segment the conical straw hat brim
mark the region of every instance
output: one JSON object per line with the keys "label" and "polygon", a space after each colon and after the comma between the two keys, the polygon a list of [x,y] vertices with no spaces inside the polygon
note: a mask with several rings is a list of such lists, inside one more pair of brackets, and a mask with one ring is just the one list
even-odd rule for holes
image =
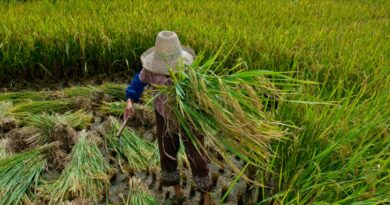
{"label": "conical straw hat brim", "polygon": [[176,57],[172,59],[164,59],[156,55],[154,51],[155,47],[152,47],[145,51],[141,56],[141,60],[143,68],[153,73],[163,75],[169,75],[169,69],[172,69],[174,72],[176,67],[177,66],[181,64],[188,65],[192,63],[196,56],[194,50],[191,48],[184,46],[182,46],[181,53]]}

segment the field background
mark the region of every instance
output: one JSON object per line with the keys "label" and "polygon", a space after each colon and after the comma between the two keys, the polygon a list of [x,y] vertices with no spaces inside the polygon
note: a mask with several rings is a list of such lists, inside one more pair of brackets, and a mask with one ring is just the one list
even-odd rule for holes
{"label": "field background", "polygon": [[127,1],[123,0],[109,1],[76,0],[62,1],[37,1],[0,2],[0,87],[10,87],[19,80],[34,82],[38,79],[60,79],[122,72],[130,77],[133,72],[140,69],[139,55],[146,49],[153,46],[156,33],[161,30],[172,30],[177,32],[183,44],[193,47],[197,51],[212,54],[224,44],[224,52],[233,49],[226,66],[232,65],[237,61],[246,61],[249,68],[279,71],[294,71],[290,75],[301,79],[314,81],[320,84],[302,86],[290,100],[297,101],[326,102],[327,104],[282,102],[274,118],[297,127],[289,130],[295,135],[287,141],[273,144],[277,156],[269,162],[270,172],[259,172],[258,176],[268,187],[259,190],[262,203],[299,204],[316,203],[320,204],[335,203],[347,204],[356,203],[373,204],[390,202],[390,0],[354,0],[294,1],[286,0],[268,1],[264,0],[232,1]]}

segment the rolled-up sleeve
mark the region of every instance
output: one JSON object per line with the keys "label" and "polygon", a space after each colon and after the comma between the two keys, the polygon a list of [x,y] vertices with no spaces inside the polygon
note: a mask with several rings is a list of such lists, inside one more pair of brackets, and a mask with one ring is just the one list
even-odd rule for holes
{"label": "rolled-up sleeve", "polygon": [[136,102],[139,102],[141,96],[144,90],[144,88],[148,83],[145,82],[140,79],[140,73],[136,73],[133,78],[130,84],[127,88],[126,91],[126,98],[125,100],[131,99]]}

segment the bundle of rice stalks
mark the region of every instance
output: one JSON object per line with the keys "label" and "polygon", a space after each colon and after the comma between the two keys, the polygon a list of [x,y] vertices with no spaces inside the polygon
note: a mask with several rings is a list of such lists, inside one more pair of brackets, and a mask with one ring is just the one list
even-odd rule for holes
{"label": "bundle of rice stalks", "polygon": [[[131,124],[136,125],[142,125],[152,127],[155,123],[155,115],[153,111],[150,107],[143,105],[138,104],[134,104],[134,111],[135,109],[134,115],[129,121]],[[123,115],[126,104],[125,102],[106,102],[101,105],[100,111],[105,115],[123,116],[121,115]]]}
{"label": "bundle of rice stalks", "polygon": [[68,98],[81,96],[86,97],[90,97],[93,93],[94,92],[98,90],[98,89],[92,86],[74,86],[67,88],[63,89],[63,97]]}
{"label": "bundle of rice stalks", "polygon": [[112,97],[116,100],[121,100],[125,99],[125,90],[127,85],[125,84],[106,83],[105,83],[101,85],[98,88],[105,92],[107,94]]}
{"label": "bundle of rice stalks", "polygon": [[267,165],[264,163],[272,153],[270,146],[271,140],[282,140],[286,133],[280,127],[282,123],[275,121],[269,113],[264,112],[264,105],[273,100],[266,96],[272,95],[281,100],[282,98],[281,93],[269,79],[270,76],[274,82],[281,82],[281,84],[293,84],[298,82],[280,73],[260,70],[255,70],[247,71],[238,65],[229,69],[222,68],[221,64],[215,64],[215,58],[207,61],[201,66],[202,57],[201,56],[189,67],[179,69],[175,74],[171,73],[171,77],[173,81],[173,86],[167,86],[162,89],[162,93],[168,94],[169,102],[173,108],[173,112],[178,123],[182,127],[184,131],[201,150],[205,148],[200,146],[195,137],[197,133],[204,135],[235,172],[240,170],[229,158],[225,149],[246,161],[266,169]]}
{"label": "bundle of rice stalks", "polygon": [[56,112],[63,113],[69,110],[69,106],[71,105],[71,101],[67,100],[52,100],[48,101],[36,101],[26,102],[20,103],[14,106],[11,110],[11,114],[22,117],[31,115],[32,114],[37,114],[47,112],[51,113]]}
{"label": "bundle of rice stalks", "polygon": [[30,151],[17,154],[0,160],[0,192],[2,195],[0,198],[0,204],[18,204],[21,200],[23,196],[25,196],[32,187],[37,184],[38,179],[41,173],[46,165],[45,152],[53,145],[47,145]]}
{"label": "bundle of rice stalks", "polygon": [[75,145],[72,150],[70,162],[63,171],[59,179],[58,179],[52,183],[48,183],[45,187],[49,198],[50,204],[58,204],[59,202],[63,202],[71,198],[96,203],[103,198],[103,194],[109,183],[111,169],[107,161],[105,161],[104,157],[94,141],[88,138],[88,132],[82,131]]}
{"label": "bundle of rice stalks", "polygon": [[153,197],[145,185],[145,184],[142,183],[141,179],[134,177],[133,177],[129,179],[129,191],[127,199],[125,200],[123,196],[122,197],[123,203],[126,205],[156,205],[158,204],[157,200]]}
{"label": "bundle of rice stalks", "polygon": [[28,101],[45,100],[49,98],[50,97],[50,93],[49,92],[41,91],[42,92],[34,91],[20,91],[16,92],[12,92],[2,93],[0,95],[0,101],[10,101],[16,103]]}
{"label": "bundle of rice stalks", "polygon": [[65,123],[71,126],[72,128],[81,130],[88,127],[92,121],[92,116],[86,113],[85,111],[80,110],[73,113],[71,112],[67,112],[63,114],[53,113],[55,114],[42,113],[44,114],[31,115],[25,118],[24,119],[24,125],[30,126],[38,128],[42,131],[42,133],[48,134],[53,128],[55,124],[60,122]]}
{"label": "bundle of rice stalks", "polygon": [[156,148],[155,144],[152,143],[144,139],[139,137],[134,131],[127,128],[124,129],[121,135],[120,142],[116,135],[118,130],[120,126],[119,122],[114,118],[110,117],[105,126],[106,133],[104,134],[108,142],[109,147],[115,151],[118,155],[118,157],[126,159],[128,168],[130,172],[139,171],[143,171],[148,170],[151,159]]}

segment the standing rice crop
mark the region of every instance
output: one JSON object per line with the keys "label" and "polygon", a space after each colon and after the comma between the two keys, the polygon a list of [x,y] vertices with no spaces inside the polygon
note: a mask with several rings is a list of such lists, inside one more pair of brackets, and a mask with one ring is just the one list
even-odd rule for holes
{"label": "standing rice crop", "polygon": [[55,181],[47,185],[46,189],[48,192],[50,204],[58,204],[59,202],[63,202],[71,198],[76,198],[83,201],[94,202],[98,202],[102,197],[109,183],[109,174],[111,170],[110,166],[103,156],[96,143],[87,137],[87,132],[82,131],[75,145],[72,150],[70,162],[63,171],[60,177]]}
{"label": "standing rice crop", "polygon": [[42,147],[29,151],[16,154],[6,158],[0,160],[0,193],[2,193],[0,200],[0,204],[8,205],[9,204],[18,204],[21,200],[24,195],[27,194],[30,189],[31,188],[37,185],[38,179],[41,173],[44,169],[46,165],[45,153],[52,145],[47,145]]}

